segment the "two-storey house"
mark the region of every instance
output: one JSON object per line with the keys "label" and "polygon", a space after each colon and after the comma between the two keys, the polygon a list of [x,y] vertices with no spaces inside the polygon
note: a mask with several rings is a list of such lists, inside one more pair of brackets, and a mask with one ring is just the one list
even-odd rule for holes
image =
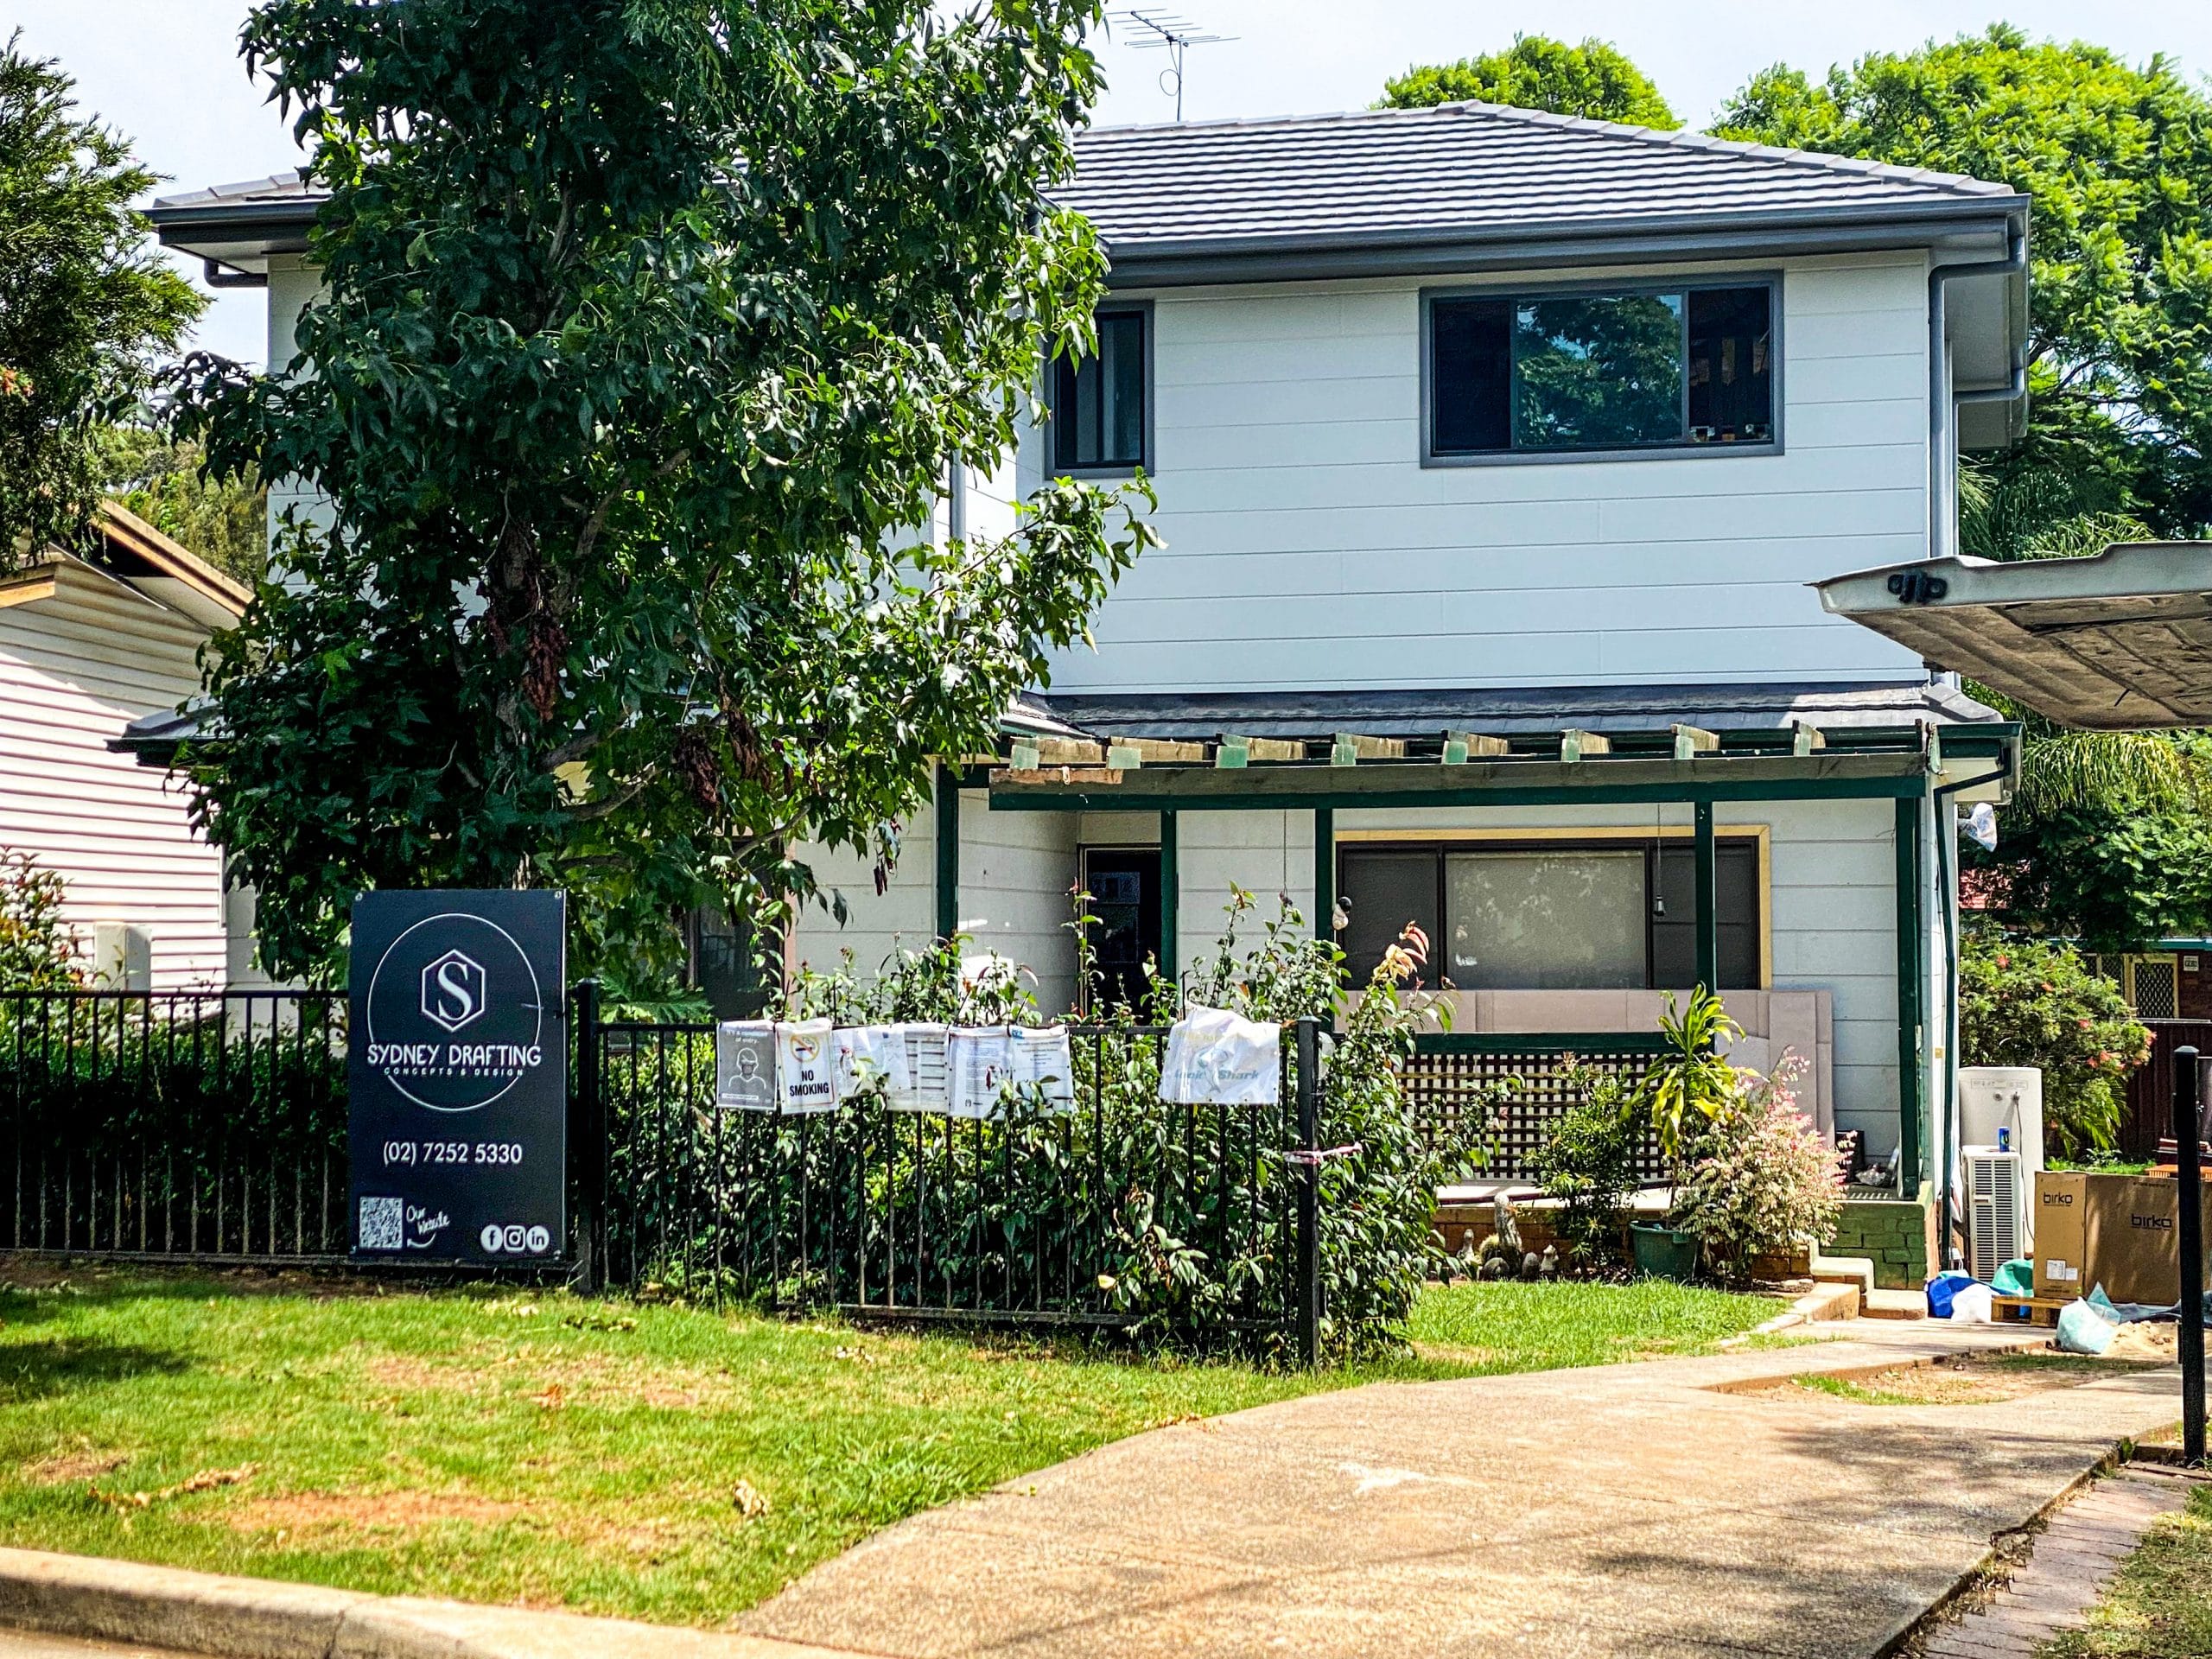
{"label": "two-storey house", "polygon": [[[1149,477],[1166,545],[1143,558],[988,757],[949,757],[887,893],[836,855],[817,860],[849,917],[810,916],[788,944],[793,960],[860,962],[957,931],[1029,968],[1049,1003],[1077,1004],[1069,891],[1094,894],[1110,976],[1147,953],[1180,967],[1211,948],[1233,883],[1333,929],[1361,974],[1410,920],[1436,942],[1432,972],[1456,986],[1462,1033],[1648,1033],[1667,991],[1714,983],[1749,1032],[1750,1058],[1803,1058],[1808,1110],[1934,1176],[1951,1080],[1955,809],[2005,792],[2018,735],[1902,647],[1824,611],[1809,582],[1949,550],[1958,453],[2010,442],[2024,418],[2025,199],[1979,181],[1471,104],[1425,111],[1105,130],[1086,134],[1065,201],[1091,217],[1113,259],[1095,357],[1042,368],[1042,422],[996,469],[950,481],[939,530],[988,529],[1046,476]],[[155,211],[164,240],[269,284],[274,363],[315,282],[302,258],[315,200],[283,180],[170,200]]]}

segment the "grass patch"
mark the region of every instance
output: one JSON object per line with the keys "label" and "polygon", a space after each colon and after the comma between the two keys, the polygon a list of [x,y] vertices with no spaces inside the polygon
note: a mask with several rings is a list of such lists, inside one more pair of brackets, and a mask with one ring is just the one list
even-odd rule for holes
{"label": "grass patch", "polygon": [[1414,1319],[1415,1357],[1313,1376],[1135,1357],[1070,1344],[889,1332],[490,1289],[379,1294],[354,1283],[92,1269],[46,1286],[0,1285],[0,1542],[353,1587],[713,1625],[758,1602],[809,1567],[893,1521],[1143,1429],[1356,1382],[1535,1370],[1704,1349],[1771,1314],[1774,1303],[1670,1286],[1485,1285],[1431,1292]]}
{"label": "grass patch", "polygon": [[1786,1309],[1774,1300],[1644,1278],[1624,1285],[1577,1281],[1540,1283],[1492,1282],[1431,1288],[1416,1305],[1408,1330],[1418,1353],[1431,1363],[1450,1363],[1469,1376],[1592,1365],[1713,1351],[1721,1340],[1741,1336]]}
{"label": "grass patch", "polygon": [[2168,1659],[2173,1656],[2212,1656],[2212,1487],[2193,1490],[2185,1510],[2158,1519],[2123,1567],[2083,1629],[2063,1635],[2037,1650],[2037,1659]]}

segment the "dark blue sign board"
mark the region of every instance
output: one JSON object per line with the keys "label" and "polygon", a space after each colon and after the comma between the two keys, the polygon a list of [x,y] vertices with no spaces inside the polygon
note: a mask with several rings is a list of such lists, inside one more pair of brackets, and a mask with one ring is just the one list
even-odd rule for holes
{"label": "dark blue sign board", "polygon": [[459,1262],[507,1266],[552,1263],[565,1255],[568,1059],[565,1017],[565,894],[550,891],[369,892],[357,899],[353,914],[349,982],[349,1128],[353,1254],[358,1260]]}

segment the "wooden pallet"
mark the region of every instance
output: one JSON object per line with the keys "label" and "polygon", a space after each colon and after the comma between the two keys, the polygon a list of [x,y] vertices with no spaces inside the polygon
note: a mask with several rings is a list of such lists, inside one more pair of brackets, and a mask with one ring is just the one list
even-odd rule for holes
{"label": "wooden pallet", "polygon": [[2019,1323],[2042,1327],[2054,1327],[2063,1309],[2070,1304],[2070,1299],[1999,1297],[1992,1298],[1992,1319],[1998,1323]]}

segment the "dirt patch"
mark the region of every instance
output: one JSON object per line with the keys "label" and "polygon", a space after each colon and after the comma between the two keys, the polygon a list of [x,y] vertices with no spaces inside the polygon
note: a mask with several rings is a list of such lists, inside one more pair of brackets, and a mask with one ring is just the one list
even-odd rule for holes
{"label": "dirt patch", "polygon": [[465,1493],[442,1493],[408,1491],[372,1493],[302,1493],[258,1499],[233,1510],[223,1517],[226,1524],[240,1532],[270,1532],[293,1537],[368,1533],[405,1533],[449,1524],[496,1527],[528,1514],[531,1505]]}
{"label": "dirt patch", "polygon": [[1783,1378],[1744,1392],[1770,1398],[1803,1398],[1808,1395],[1822,1395],[1865,1405],[1945,1406],[1997,1403],[2152,1368],[2158,1361],[2066,1355],[2046,1350],[1953,1356],[1927,1363],[1840,1375],[1808,1374]]}
{"label": "dirt patch", "polygon": [[18,1472],[26,1483],[41,1485],[55,1485],[90,1480],[112,1472],[131,1460],[130,1452],[97,1448],[88,1445],[22,1465]]}

